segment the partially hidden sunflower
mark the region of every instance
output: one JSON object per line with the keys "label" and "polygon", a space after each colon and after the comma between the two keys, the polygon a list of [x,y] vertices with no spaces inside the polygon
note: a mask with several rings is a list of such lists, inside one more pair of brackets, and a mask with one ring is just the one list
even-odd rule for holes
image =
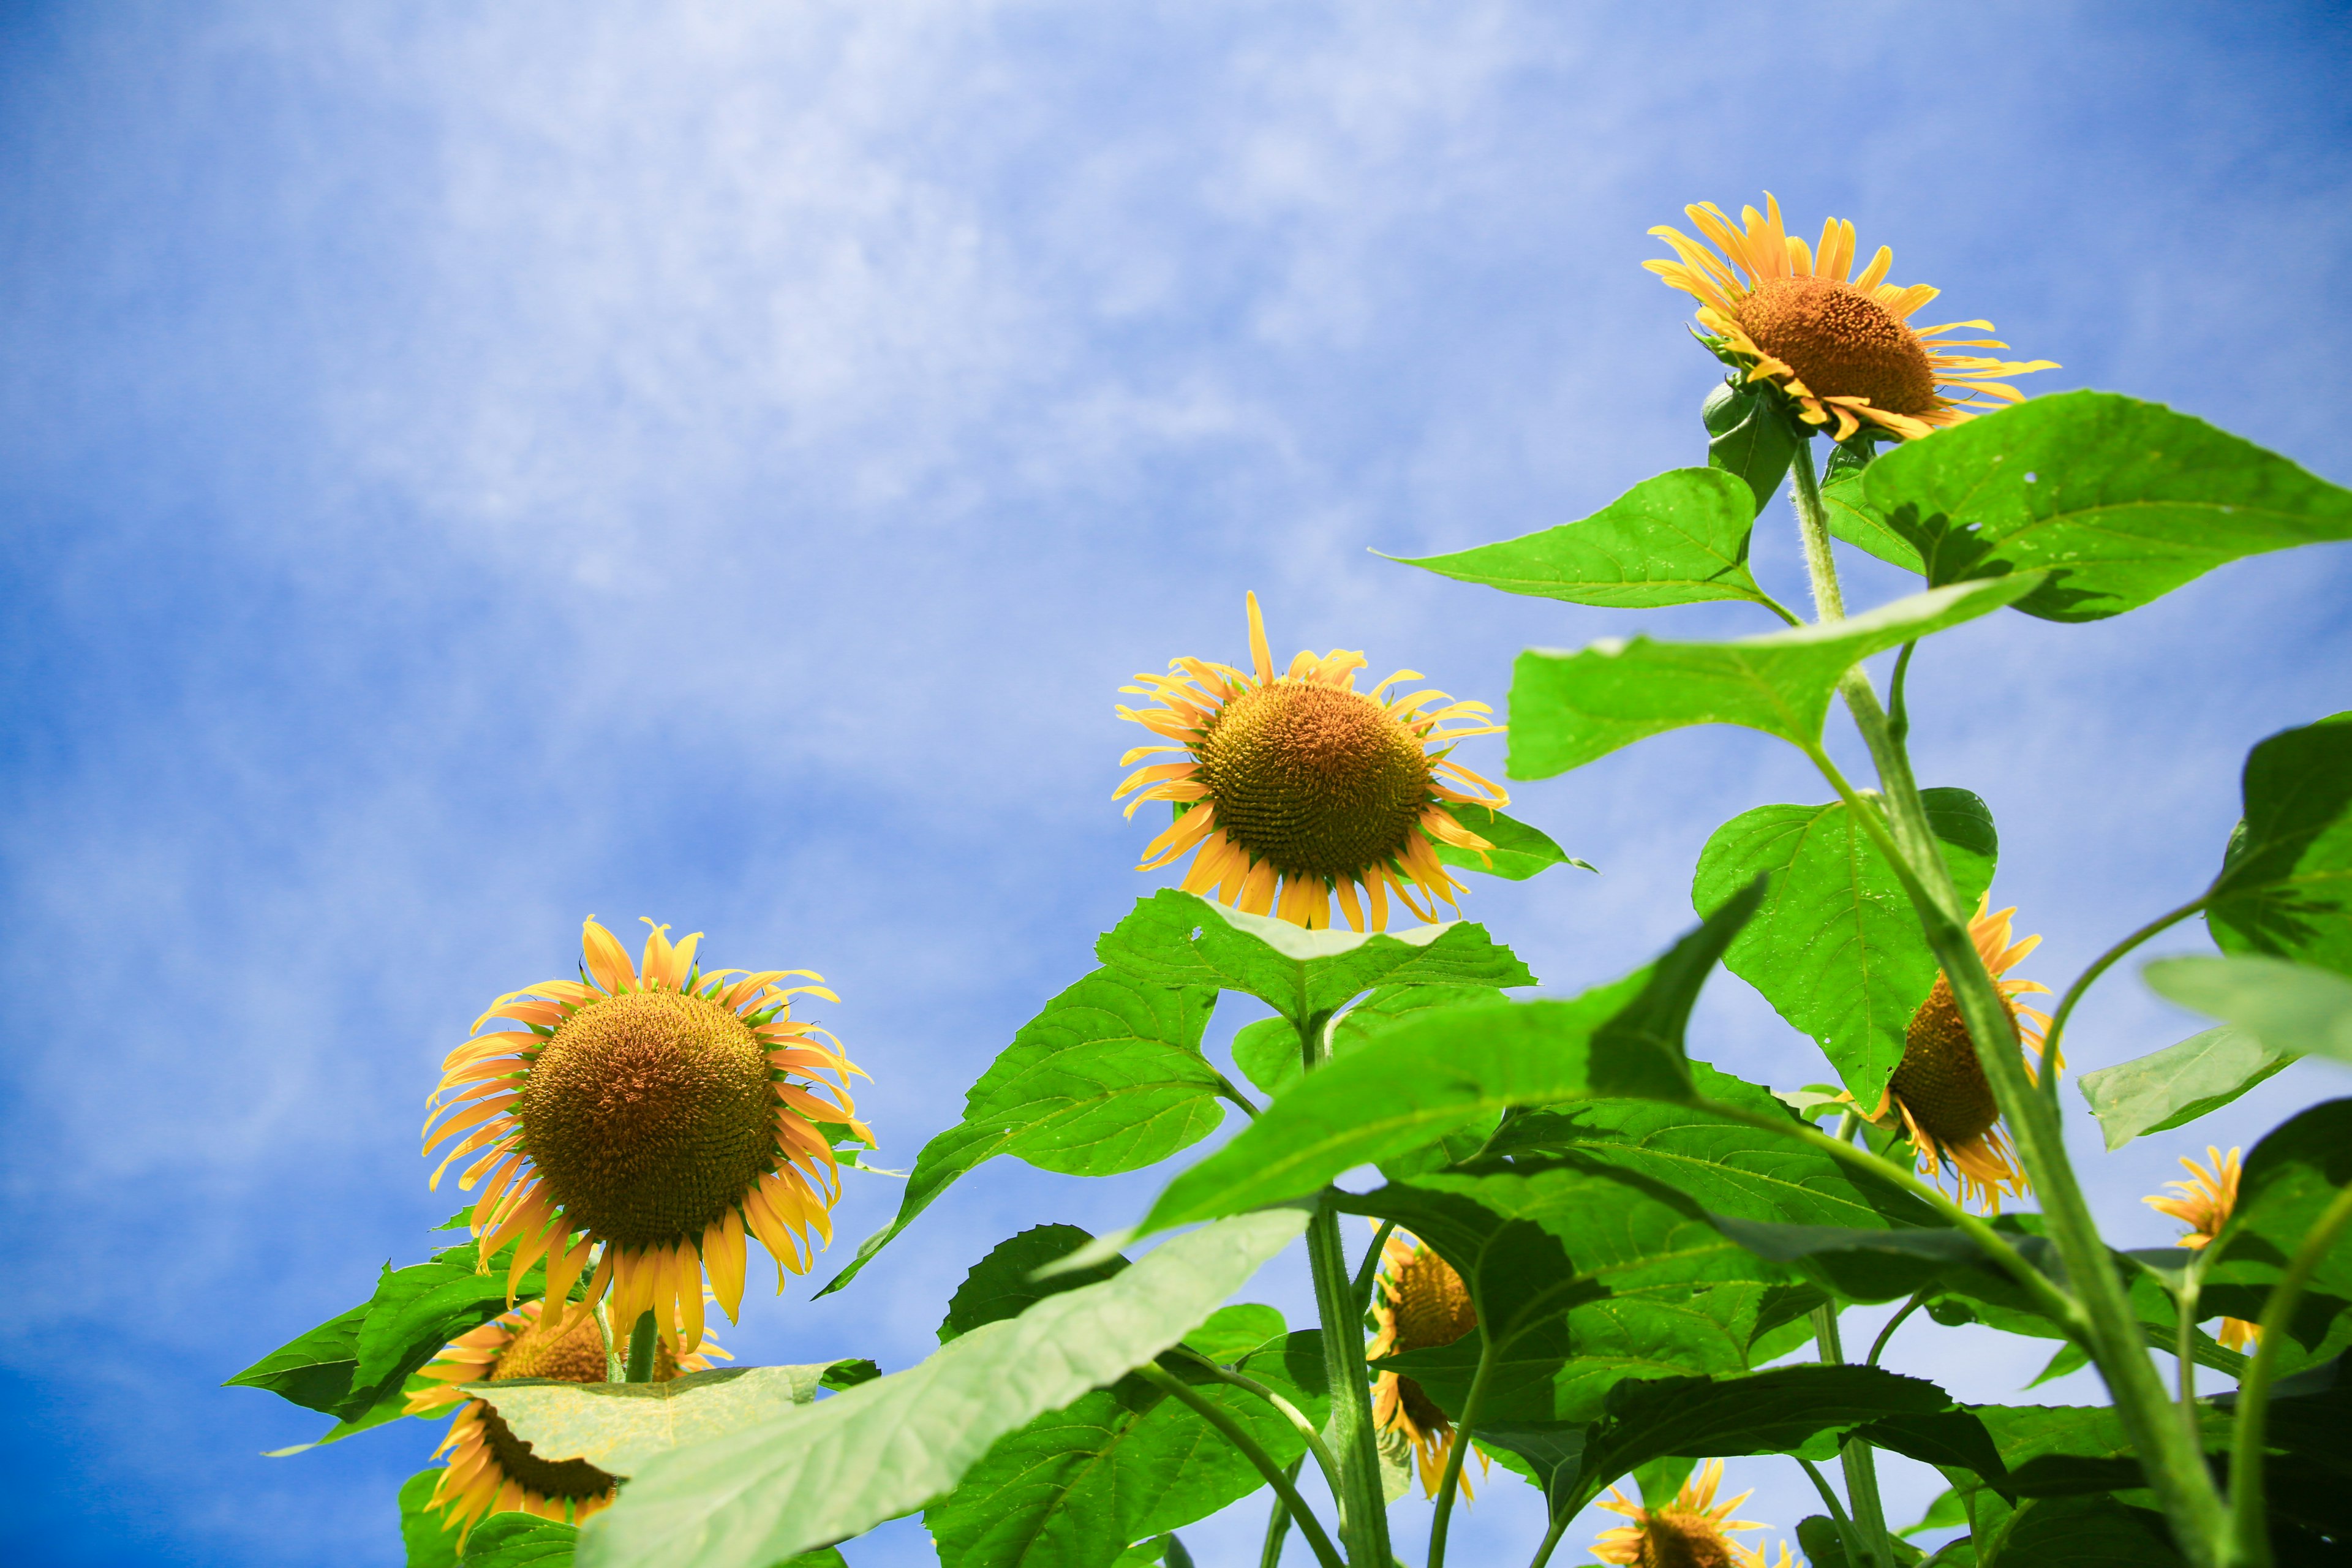
{"label": "partially hidden sunflower", "polygon": [[1960,330],[1995,330],[1980,319],[1914,329],[1908,319],[1941,291],[1924,283],[1900,287],[1885,282],[1893,253],[1883,245],[1859,277],[1851,276],[1857,251],[1853,224],[1832,218],[1824,223],[1817,248],[1785,232],[1777,200],[1768,193],[1765,214],[1745,206],[1739,226],[1711,203],[1689,206],[1685,213],[1716,250],[1668,226],[1651,228],[1681,259],[1644,261],[1643,266],[1700,302],[1696,315],[1708,347],[1749,382],[1776,385],[1792,401],[1798,418],[1814,426],[1834,423],[1833,440],[1845,441],[1866,425],[1907,440],[1974,417],[1969,411],[2022,401],[2023,395],[2001,378],[2059,367],[2045,360],[2024,362],[1957,353],[1957,349],[2008,347],[1997,340],[1946,337]]}
{"label": "partially hidden sunflower", "polygon": [[[1763,1552],[1731,1540],[1731,1533],[1768,1528],[1762,1523],[1731,1517],[1753,1491],[1743,1492],[1719,1504],[1714,1500],[1722,1478],[1722,1460],[1710,1458],[1700,1466],[1695,1477],[1685,1480],[1672,1501],[1653,1510],[1637,1503],[1614,1488],[1597,1506],[1626,1517],[1633,1522],[1602,1531],[1591,1550],[1601,1562],[1638,1568],[1769,1568]],[[1781,1545],[1780,1568],[1790,1562],[1786,1544]]]}
{"label": "partially hidden sunflower", "polygon": [[[1433,1249],[1402,1233],[1392,1232],[1384,1247],[1372,1304],[1378,1331],[1366,1351],[1369,1361],[1452,1343],[1477,1328],[1477,1312],[1465,1286],[1454,1268]],[[1382,1436],[1405,1441],[1412,1449],[1425,1495],[1434,1497],[1456,1436],[1446,1415],[1412,1378],[1392,1372],[1380,1373],[1373,1392],[1374,1425]],[[1466,1466],[1458,1481],[1465,1501],[1474,1495]],[[1490,1461],[1475,1449],[1483,1471]]]}
{"label": "partially hidden sunflower", "polygon": [[1494,808],[1508,804],[1507,792],[1451,759],[1451,748],[1465,737],[1501,732],[1486,705],[1429,689],[1391,696],[1391,689],[1423,677],[1400,669],[1368,693],[1354,690],[1355,672],[1368,664],[1360,651],[1302,652],[1277,676],[1255,594],[1246,596],[1253,667],[1248,671],[1196,658],[1172,659],[1168,675],[1139,674],[1122,691],[1155,699],[1159,706],[1117,710],[1171,743],[1135,747],[1121,756],[1121,767],[1152,754],[1181,753],[1181,760],[1141,766],[1118,787],[1114,800],[1138,790],[1128,816],[1146,801],[1175,802],[1177,820],[1147,846],[1139,870],[1163,866],[1198,848],[1181,886],[1241,910],[1313,928],[1328,928],[1334,898],[1352,930],[1385,930],[1390,890],[1422,921],[1432,921],[1437,903],[1457,904],[1462,889],[1437,856],[1440,843],[1484,855],[1495,846],[1455,820],[1448,805]]}
{"label": "partially hidden sunflower", "polygon": [[[1871,1119],[1879,1125],[1904,1129],[1916,1150],[1919,1173],[1932,1179],[1949,1168],[1963,1201],[1975,1201],[1988,1213],[1998,1213],[2003,1193],[2024,1196],[2031,1185],[2001,1124],[2000,1110],[1946,974],[1939,973],[1928,998],[1919,1006],[1906,1030],[1906,1048]],[[2040,935],[2011,942],[2012,908],[1989,914],[1982,896],[1969,931],[2009,1016],[2013,1044],[2031,1052],[2025,1064],[2029,1077],[2037,1077],[2048,1016],[2015,1003],[2015,996],[2050,991],[2038,982],[2001,978],[2040,945]]]}
{"label": "partially hidden sunflower", "polygon": [[[2242,1172],[2241,1149],[2234,1146],[2225,1155],[2215,1146],[2208,1145],[2208,1165],[2184,1156],[2179,1163],[2188,1173],[2188,1181],[2165,1184],[2170,1196],[2157,1194],[2142,1199],[2146,1204],[2190,1226],[2190,1231],[2177,1239],[2178,1246],[2201,1250],[2215,1239],[2235,1207]],[[2245,1351],[2258,1342],[2259,1326],[2242,1319],[2224,1317],[2217,1340],[2226,1349]]]}
{"label": "partially hidden sunflower", "polygon": [[[821,980],[809,971],[701,972],[693,958],[701,932],[675,944],[652,922],[639,963],[593,917],[583,923],[582,980],[550,980],[499,997],[474,1025],[474,1037],[448,1054],[425,1127],[425,1150],[455,1137],[432,1184],[461,1156],[478,1155],[459,1177],[461,1191],[482,1186],[470,1219],[483,1268],[510,1241],[509,1302],[532,1265],[546,1259],[545,1297],[562,1302],[595,1259],[580,1313],[610,1295],[612,1320],[625,1337],[646,1312],[677,1354],[693,1351],[703,1337],[704,1269],[719,1306],[735,1320],[745,1279],[747,1229],[779,1262],[778,1280],[810,1268],[841,1188],[829,1126],[871,1145],[845,1084],[856,1068],[828,1032],[790,1016],[791,998],[801,994],[838,1000],[820,984],[780,986],[785,978]],[[480,1032],[493,1017],[521,1023],[522,1030]]]}
{"label": "partially hidden sunflower", "polygon": [[[519,1511],[574,1524],[611,1503],[617,1479],[580,1458],[553,1462],[538,1457],[490,1406],[457,1384],[546,1378],[571,1383],[602,1383],[607,1378],[607,1340],[604,1326],[593,1313],[561,1313],[550,1321],[545,1302],[533,1300],[478,1326],[448,1345],[416,1375],[430,1384],[409,1394],[404,1414],[425,1416],[457,1405],[457,1414],[434,1458],[449,1457],[425,1510],[443,1513],[443,1528],[457,1531],[460,1549],[474,1525],[492,1512]],[[700,1352],[677,1357],[662,1342],[656,1348],[652,1382],[709,1369],[709,1355],[732,1356],[707,1338]]]}

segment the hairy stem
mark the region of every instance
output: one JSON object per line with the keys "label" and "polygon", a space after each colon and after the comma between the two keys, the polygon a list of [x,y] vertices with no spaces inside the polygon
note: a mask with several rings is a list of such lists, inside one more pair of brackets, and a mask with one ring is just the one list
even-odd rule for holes
{"label": "hairy stem", "polygon": [[2272,1561],[2264,1495],[2264,1448],[2267,1409],[2282,1345],[2302,1294],[2319,1264],[2352,1223],[2352,1184],[2338,1193],[2304,1239],[2271,1292],[2260,1322],[2257,1350],[2240,1384],[2230,1471],[2234,1537],[2239,1561],[2254,1568],[2267,1568]]}
{"label": "hairy stem", "polygon": [[1346,1568],[1322,1525],[1299,1495],[1286,1468],[1279,1464],[1222,1407],[1154,1363],[1146,1363],[1134,1373],[1194,1410],[1249,1461],[1270,1484],[1289,1511],[1324,1568]]}
{"label": "hairy stem", "polygon": [[651,1382],[657,1340],[657,1331],[654,1312],[647,1310],[639,1316],[631,1333],[625,1380],[633,1384]]}
{"label": "hairy stem", "polygon": [[[1847,1552],[1851,1562],[1874,1563],[1879,1568],[1894,1568],[1872,1447],[1866,1442],[1853,1438],[1841,1446],[1840,1455],[1859,1552],[1851,1543]],[[1814,1310],[1812,1316],[1820,1361],[1825,1364],[1843,1364],[1837,1306],[1827,1304]]]}
{"label": "hairy stem", "polygon": [[1443,1568],[1451,1514],[1465,1458],[1471,1446],[1471,1433],[1481,1408],[1495,1365],[1496,1342],[1482,1324],[1479,1359],[1458,1420],[1436,1495],[1426,1568]]}

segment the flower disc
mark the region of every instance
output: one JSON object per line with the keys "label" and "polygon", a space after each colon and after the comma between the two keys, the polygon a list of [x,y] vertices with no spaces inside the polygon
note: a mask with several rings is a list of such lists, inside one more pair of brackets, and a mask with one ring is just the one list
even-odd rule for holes
{"label": "flower disc", "polygon": [[766,1050],[741,1016],[705,996],[674,990],[625,991],[578,1008],[555,1031],[523,1085],[515,1111],[530,1154],[554,1199],[576,1226],[625,1247],[659,1246],[699,1237],[771,1169],[775,1120]]}
{"label": "flower disc", "polygon": [[1885,308],[1848,283],[1817,277],[1768,278],[1738,303],[1737,321],[1759,349],[1788,364],[1812,393],[1821,397],[1860,396],[1878,409],[1916,417],[1937,407],[1937,374],[1920,340]]}
{"label": "flower disc", "polygon": [[1199,771],[1226,831],[1240,846],[1289,875],[1352,879],[1402,849],[1427,806],[1433,782],[1432,763],[1420,743],[1380,704],[1349,689],[1284,679],[1245,693],[1226,704],[1199,746]]}
{"label": "flower disc", "polygon": [[[2000,1117],[2000,1108],[1990,1087],[1947,978],[1939,974],[1928,1000],[1920,1006],[1906,1031],[1905,1053],[1889,1084],[1920,1130],[1945,1144],[1966,1143],[1984,1134]],[[2002,997],[2010,1017],[2012,1043],[2016,1041],[2014,1008]]]}

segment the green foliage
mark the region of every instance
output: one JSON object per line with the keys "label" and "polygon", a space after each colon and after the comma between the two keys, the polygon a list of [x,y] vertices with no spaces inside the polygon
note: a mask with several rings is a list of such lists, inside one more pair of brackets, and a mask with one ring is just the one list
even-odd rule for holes
{"label": "green foliage", "polygon": [[633,1476],[657,1455],[760,1424],[814,1400],[828,1363],[791,1366],[725,1367],[682,1375],[667,1382],[583,1384],[523,1378],[474,1385],[468,1390],[491,1408],[539,1458],[551,1461],[579,1458],[615,1476]]}
{"label": "green foliage", "polygon": [[[1921,564],[1932,586],[2050,569],[2048,578],[2017,606],[2043,619],[2074,622],[2104,618],[2137,607],[2233,559],[2308,542],[2352,538],[2352,494],[2260,447],[2167,407],[2110,394],[2083,391],[2042,397],[1889,452],[1860,474],[1831,519],[1840,536],[1903,565]],[[1883,529],[1895,534],[1915,553],[1909,562],[1885,547]],[[1854,527],[1857,513],[1875,521],[1875,530]]]}
{"label": "green foliage", "polygon": [[1516,778],[1542,778],[1582,765],[1641,739],[1695,724],[1728,724],[1750,728],[1808,748],[1818,743],[1837,684],[1848,669],[1870,656],[1969,621],[2022,598],[2040,585],[2040,574],[2023,574],[1931,590],[1839,622],[1719,643],[1667,643],[1641,637],[1596,642],[1579,653],[1531,648],[1517,657],[1510,700],[1509,772]]}
{"label": "green foliage", "polygon": [[[1759,502],[1746,478],[1720,468],[1677,468],[1645,480],[1591,517],[1515,539],[1449,554],[1403,562],[1454,579],[1511,593],[1614,608],[1643,608],[1719,600],[1769,602],[1747,566],[1748,538]],[[1781,470],[1786,471],[1789,447],[1782,449]]]}
{"label": "green foliage", "polygon": [[2179,1127],[2229,1104],[2296,1059],[2294,1052],[2272,1047],[2250,1031],[2225,1024],[2146,1056],[2082,1074],[2077,1087],[2101,1123],[2107,1149],[2117,1149],[2141,1134]]}
{"label": "green foliage", "polygon": [[2209,892],[2207,918],[2216,943],[2228,952],[2271,954],[2352,974],[2352,711],[2270,737],[2251,752],[2243,772],[2244,818],[2229,845],[2223,869]]}
{"label": "green foliage", "polygon": [[[1938,977],[1939,967],[1893,868],[1841,801],[1823,805],[1767,805],[1749,810],[1716,831],[1703,849],[1693,886],[1693,901],[1702,915],[1710,912],[1761,875],[1766,880],[1765,901],[1726,953],[1725,965],[1761,991],[1781,1016],[1822,1047],[1859,1104],[1874,1108],[1905,1049],[1906,1030]],[[1928,789],[1921,796],[1963,902],[1972,905],[1990,886],[1999,848],[1994,825],[1983,801],[1965,789]]]}
{"label": "green foliage", "polygon": [[1372,987],[1436,983],[1505,987],[1532,985],[1537,980],[1508,949],[1492,942],[1482,926],[1459,921],[1413,927],[1396,934],[1308,930],[1269,917],[1251,915],[1171,889],[1146,900],[1097,944],[1097,955],[1114,969],[1157,985],[1232,989],[1256,996],[1295,1025],[1335,1011]]}
{"label": "green foliage", "polygon": [[632,1568],[692,1561],[700,1568],[761,1568],[776,1560],[848,1538],[950,1490],[1002,1436],[1147,1363],[1202,1321],[1267,1259],[1300,1236],[1306,1217],[1294,1209],[1243,1216],[1172,1239],[1113,1278],[1035,1302],[1018,1317],[982,1325],[956,1338],[923,1363],[746,1430],[656,1457],[638,1472],[617,1503],[583,1528],[580,1553],[584,1568]]}
{"label": "green foliage", "polygon": [[[2263,1139],[2245,1160],[2235,1208],[2221,1236],[2211,1245],[2204,1293],[2213,1312],[2258,1320],[2273,1286],[2323,1211],[2352,1179],[2352,1099],[2337,1099],[2306,1109]],[[2320,1258],[2287,1333],[2297,1350],[2284,1363],[2288,1369],[2340,1350],[2352,1336],[2352,1245],[2341,1241]]]}
{"label": "green foliage", "polygon": [[998,1245],[969,1272],[950,1301],[937,1334],[942,1344],[985,1324],[1013,1318],[1046,1297],[1108,1279],[1129,1265],[1126,1258],[1115,1257],[1101,1264],[1038,1279],[1037,1270],[1065,1258],[1094,1240],[1090,1233],[1067,1224],[1034,1226]]}
{"label": "green foliage", "polygon": [[396,1499],[406,1568],[457,1568],[457,1531],[445,1527],[445,1514],[425,1511],[445,1469],[436,1465],[415,1474],[403,1483]]}
{"label": "green foliage", "polygon": [[2352,981],[2333,972],[2265,956],[2189,957],[2160,960],[2147,965],[2143,973],[2150,987],[2180,1005],[2221,1019],[2243,1030],[2273,1053],[2290,1055],[2320,1055],[2352,1063]]}
{"label": "green foliage", "polygon": [[464,1568],[565,1568],[572,1563],[577,1531],[572,1524],[523,1512],[501,1512],[482,1520],[468,1535],[459,1560]]}
{"label": "green foliage", "polygon": [[1708,434],[1708,465],[1741,478],[1753,496],[1753,514],[1760,514],[1789,469],[1800,439],[1785,410],[1785,399],[1776,391],[1726,382],[1712,390],[1703,405],[1702,418]]}
{"label": "green foliage", "polygon": [[1350,1056],[1334,1061],[1287,1092],[1231,1142],[1178,1177],[1161,1195],[1141,1227],[1148,1232],[1307,1195],[1349,1169],[1405,1155],[1515,1107],[1614,1096],[1687,1100],[1691,1094],[1681,1035],[1701,983],[1757,901],[1753,893],[1734,900],[1654,964],[1570,1002],[1490,1003],[1434,1010],[1401,1022]]}
{"label": "green foliage", "polygon": [[819,1294],[840,1289],[961,1175],[1001,1153],[1011,1153],[1047,1171],[1107,1175],[1151,1164],[1208,1135],[1221,1121],[1223,1079],[1201,1054],[1200,1042],[1215,1002],[1215,990],[1184,984],[1163,985],[1113,969],[1100,969],[1064,991],[1024,1027],[967,1095],[964,1120],[924,1145],[893,1221],[864,1241],[854,1258]]}
{"label": "green foliage", "polygon": [[1454,804],[1444,807],[1461,826],[1488,841],[1494,847],[1482,853],[1439,841],[1434,843],[1435,853],[1442,863],[1512,880],[1526,880],[1555,865],[1570,865],[1591,872],[1598,869],[1584,860],[1568,855],[1553,839],[1540,830],[1491,807]]}
{"label": "green foliage", "polygon": [[[1368,994],[1329,1025],[1326,1040],[1334,1058],[1347,1055],[1400,1021],[1426,1011],[1503,999],[1497,989],[1484,985],[1412,984],[1380,988]],[[1297,1028],[1285,1017],[1256,1021],[1238,1031],[1232,1047],[1236,1065],[1255,1086],[1273,1096],[1304,1076]]]}

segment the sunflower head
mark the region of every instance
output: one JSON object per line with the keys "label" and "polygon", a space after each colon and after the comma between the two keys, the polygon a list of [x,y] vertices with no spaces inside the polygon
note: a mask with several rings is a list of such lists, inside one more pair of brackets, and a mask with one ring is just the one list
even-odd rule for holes
{"label": "sunflower head", "polygon": [[1766,1568],[1762,1552],[1730,1540],[1730,1533],[1766,1528],[1763,1524],[1730,1517],[1751,1492],[1744,1492],[1719,1504],[1713,1501],[1722,1476],[1722,1461],[1710,1458],[1683,1486],[1673,1501],[1653,1510],[1633,1501],[1615,1489],[1598,1506],[1626,1517],[1632,1522],[1601,1532],[1591,1550],[1604,1563],[1646,1568]]}
{"label": "sunflower head", "polygon": [[[2207,1164],[2184,1156],[2179,1162],[2189,1179],[2166,1184],[2166,1193],[2144,1197],[2145,1204],[2188,1225],[2191,1228],[2177,1239],[2178,1246],[2200,1249],[2210,1245],[2219,1235],[2235,1207],[2242,1172],[2241,1150],[2234,1146],[2225,1154],[2216,1147],[2209,1145]],[[2224,1317],[2217,1338],[2225,1348],[2238,1351],[2258,1342],[2259,1326],[2244,1320]]]}
{"label": "sunflower head", "polygon": [[[1439,1254],[1418,1241],[1396,1232],[1385,1245],[1373,1302],[1377,1331],[1366,1352],[1370,1360],[1451,1344],[1476,1329],[1476,1309],[1461,1277]],[[1374,1392],[1375,1424],[1384,1437],[1401,1438],[1413,1448],[1425,1493],[1434,1497],[1454,1438],[1449,1418],[1412,1378],[1397,1373],[1381,1373]],[[1460,1484],[1465,1500],[1472,1495],[1466,1469]]]}
{"label": "sunflower head", "polygon": [[[693,959],[700,933],[674,945],[654,922],[639,963],[593,918],[583,924],[582,980],[551,981],[500,997],[476,1025],[476,1036],[449,1054],[426,1125],[425,1149],[457,1137],[433,1183],[460,1156],[478,1155],[459,1177],[461,1189],[483,1186],[471,1218],[483,1265],[510,1241],[509,1300],[534,1264],[546,1260],[546,1294],[562,1300],[595,1259],[586,1300],[593,1305],[611,1290],[615,1321],[632,1325],[651,1311],[672,1356],[691,1352],[702,1337],[704,1268],[730,1319],[740,1309],[749,1230],[779,1260],[779,1277],[808,1268],[839,1194],[835,1140],[871,1142],[845,1087],[854,1067],[825,1031],[789,1016],[793,995],[835,996],[820,984],[780,985],[809,972],[702,972]],[[495,1016],[522,1024],[523,1029],[479,1032]]]}
{"label": "sunflower head", "polygon": [[[1918,1152],[1920,1172],[1931,1176],[1951,1168],[1964,1198],[1972,1198],[1990,1212],[1997,1212],[2004,1191],[2021,1196],[2031,1189],[2000,1123],[1999,1108],[1947,976],[1939,973],[1927,999],[1918,1007],[1906,1031],[1905,1050],[1872,1120],[1905,1129]],[[2005,973],[2038,947],[2040,936],[2011,942],[2012,908],[1988,915],[1982,897],[1969,931],[2008,1016],[2011,1048],[2030,1047],[2029,1075],[2042,1051],[2046,1016],[2014,1002],[2019,995],[2049,990],[2037,982],[2004,979]]]}
{"label": "sunflower head", "polygon": [[1159,706],[1118,711],[1171,743],[1132,748],[1120,765],[1154,754],[1178,753],[1181,760],[1143,765],[1119,785],[1114,799],[1136,791],[1129,816],[1145,801],[1173,802],[1178,819],[1148,847],[1140,870],[1162,865],[1198,849],[1182,886],[1254,913],[1269,913],[1305,926],[1328,926],[1334,897],[1353,929],[1368,929],[1360,889],[1370,907],[1370,930],[1385,929],[1390,890],[1422,920],[1433,918],[1416,899],[1454,903],[1461,890],[1436,856],[1439,843],[1483,853],[1493,846],[1454,820],[1448,805],[1501,806],[1507,792],[1450,759],[1452,745],[1466,736],[1499,732],[1484,703],[1458,702],[1437,690],[1389,694],[1418,673],[1402,670],[1367,694],[1353,688],[1362,654],[1302,652],[1277,676],[1254,593],[1247,597],[1252,658],[1250,671],[1193,658],[1172,660],[1168,676],[1139,675],[1129,692],[1155,699]]}
{"label": "sunflower head", "polygon": [[1817,248],[1785,232],[1777,200],[1768,194],[1766,213],[1744,207],[1739,226],[1710,203],[1685,208],[1686,216],[1714,248],[1669,226],[1652,228],[1679,259],[1646,261],[1643,266],[1697,300],[1705,342],[1747,381],[1778,387],[1799,419],[1813,426],[1834,425],[1833,437],[1843,442],[1865,427],[1908,440],[1974,416],[1967,411],[2021,401],[2022,395],[2000,378],[2056,367],[2052,361],[2016,362],[1950,352],[1961,348],[2006,348],[1995,339],[1955,339],[1944,335],[1963,329],[1992,331],[1989,321],[1972,321],[1914,329],[1908,319],[1940,291],[1926,285],[1899,287],[1885,282],[1893,253],[1882,246],[1858,278],[1852,274],[1857,253],[1853,225],[1832,218],[1824,223]]}

